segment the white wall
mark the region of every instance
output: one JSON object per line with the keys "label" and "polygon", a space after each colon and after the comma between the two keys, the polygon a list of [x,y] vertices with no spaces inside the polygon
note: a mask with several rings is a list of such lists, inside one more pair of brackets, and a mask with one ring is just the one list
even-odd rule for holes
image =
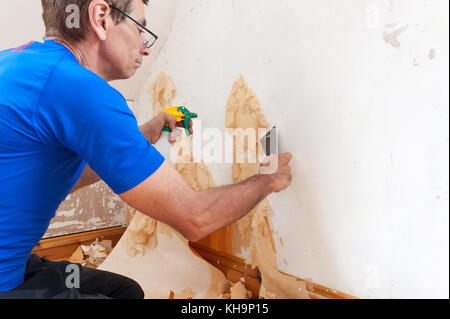
{"label": "white wall", "polygon": [[[284,249],[276,239],[280,269],[287,272],[360,297],[390,298],[411,297],[448,297],[448,106],[448,0],[401,0],[277,0],[192,0],[180,2],[167,42],[154,63],[146,83],[150,83],[161,70],[172,78],[178,89],[175,105],[185,104],[199,113],[206,125],[223,128],[226,101],[233,82],[242,73],[255,91],[270,122],[281,128],[281,150],[293,152],[294,184],[284,195],[272,197],[274,230],[285,240]],[[148,94],[144,86],[135,110],[141,123],[146,121],[151,114]],[[405,29],[395,38],[395,30]],[[151,10],[165,9],[156,5]]]}
{"label": "white wall", "polygon": [[44,25],[42,19],[42,10],[41,1],[37,0],[2,0],[2,10],[0,10],[0,51],[11,48],[17,47],[30,41],[41,41],[44,35],[45,31]]}

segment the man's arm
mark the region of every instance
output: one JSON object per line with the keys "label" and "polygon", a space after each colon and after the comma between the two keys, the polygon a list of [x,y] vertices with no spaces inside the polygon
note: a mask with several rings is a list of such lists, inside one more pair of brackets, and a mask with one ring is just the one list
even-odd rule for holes
{"label": "man's arm", "polygon": [[240,183],[223,187],[214,188],[203,191],[196,191],[189,187],[176,170],[166,162],[151,176],[142,183],[129,191],[119,195],[127,204],[147,215],[169,225],[178,231],[190,241],[196,241],[238,220],[253,209],[259,202],[272,192],[278,192],[288,187],[292,178],[289,164],[292,154],[281,154],[278,161],[279,167],[276,173],[269,175],[256,175]]}
{"label": "man's arm", "polygon": [[92,170],[88,164],[87,164],[83,172],[74,188],[73,188],[71,193],[72,193],[80,189],[95,183],[99,181],[100,177]]}

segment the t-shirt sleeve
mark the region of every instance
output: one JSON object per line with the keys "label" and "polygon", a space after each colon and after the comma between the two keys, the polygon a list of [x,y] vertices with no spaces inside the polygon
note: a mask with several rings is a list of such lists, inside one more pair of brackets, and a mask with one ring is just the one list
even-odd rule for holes
{"label": "t-shirt sleeve", "polygon": [[81,74],[76,73],[66,77],[67,72],[60,72],[57,69],[49,79],[37,103],[35,118],[40,137],[47,143],[60,147],[66,147],[79,155],[111,188],[117,194],[123,193],[138,185],[154,173],[164,163],[164,158],[148,141],[140,131],[136,119],[122,95],[105,81],[87,70]]}

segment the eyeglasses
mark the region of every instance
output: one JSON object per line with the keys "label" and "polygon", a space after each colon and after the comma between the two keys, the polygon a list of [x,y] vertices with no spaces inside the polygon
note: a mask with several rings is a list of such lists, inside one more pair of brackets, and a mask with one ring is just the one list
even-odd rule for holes
{"label": "eyeglasses", "polygon": [[118,11],[131,20],[148,33],[149,34],[144,35],[144,39],[145,39],[144,43],[144,47],[148,49],[152,47],[158,38],[158,36],[152,32],[143,25],[127,14],[127,13],[120,9],[112,5],[109,5],[111,8]]}

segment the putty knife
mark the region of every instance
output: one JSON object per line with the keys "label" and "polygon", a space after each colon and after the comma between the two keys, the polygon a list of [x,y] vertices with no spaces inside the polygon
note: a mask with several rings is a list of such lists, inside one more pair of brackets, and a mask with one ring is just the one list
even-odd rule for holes
{"label": "putty knife", "polygon": [[266,156],[270,156],[271,154],[278,155],[278,140],[277,127],[273,125],[267,132],[260,140],[263,149]]}

